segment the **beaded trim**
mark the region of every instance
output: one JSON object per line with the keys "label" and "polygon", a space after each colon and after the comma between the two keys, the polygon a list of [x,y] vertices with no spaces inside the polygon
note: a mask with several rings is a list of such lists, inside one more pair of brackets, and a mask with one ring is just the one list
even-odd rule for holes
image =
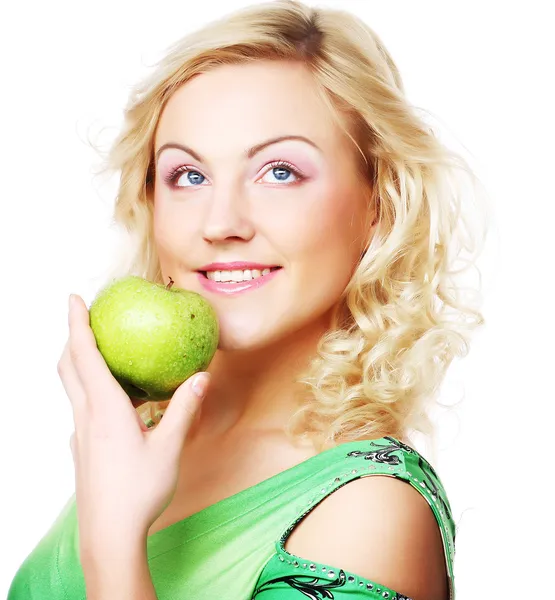
{"label": "beaded trim", "polygon": [[[384,586],[380,586],[373,582],[368,581],[356,576],[350,574],[346,576],[346,581],[351,584],[356,584],[357,587],[364,588],[377,594],[381,594],[383,598],[391,600],[411,600],[410,598],[392,591]],[[322,565],[320,569],[316,563],[300,562],[296,559],[292,561],[286,559],[280,554],[278,556],[279,560],[291,565],[296,568],[300,568],[307,569],[317,577],[320,576],[326,576],[333,579],[342,571],[334,568],[329,568]],[[319,570],[323,574],[319,575]]]}
{"label": "beaded trim", "polygon": [[[388,476],[399,478],[413,485],[416,489],[421,488],[427,492],[422,494],[427,501],[435,515],[440,518],[442,525],[440,529],[443,544],[445,560],[451,561],[446,564],[449,586],[449,599],[454,600],[454,583],[448,567],[453,563],[455,549],[450,536],[445,533],[448,527],[446,514],[438,500],[437,493],[429,488],[424,480],[420,480],[406,469],[404,459],[399,466],[371,464],[367,465],[360,465],[335,477],[304,505],[296,508],[296,514],[300,514],[281,536],[277,546],[279,560],[296,568],[306,569],[316,576],[326,576],[334,579],[338,573],[343,571],[336,568],[330,568],[320,565],[322,575],[318,575],[318,567],[316,563],[306,561],[289,553],[284,546],[287,539],[294,528],[330,491],[335,491],[344,485],[363,476],[369,472],[377,475]],[[364,588],[379,595],[386,600],[411,600],[409,598],[377,584],[347,572],[346,580],[349,584]]]}

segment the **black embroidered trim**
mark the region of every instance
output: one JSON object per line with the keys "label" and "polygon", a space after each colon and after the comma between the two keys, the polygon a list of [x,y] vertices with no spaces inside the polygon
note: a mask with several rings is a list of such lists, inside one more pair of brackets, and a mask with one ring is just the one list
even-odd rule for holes
{"label": "black embroidered trim", "polygon": [[[440,493],[436,482],[438,478],[433,467],[419,455],[418,463],[424,479],[433,496],[438,498],[443,507],[446,517],[452,522],[452,517],[451,510]],[[427,466],[434,477],[432,478],[428,473],[424,466]],[[453,543],[455,540],[455,535],[453,532]]]}
{"label": "black embroidered trim", "polygon": [[365,460],[371,460],[374,462],[396,466],[401,464],[401,459],[396,455],[391,454],[399,450],[403,450],[409,453],[416,453],[413,449],[399,441],[389,437],[383,438],[389,441],[389,445],[382,446],[372,441],[368,443],[373,447],[377,448],[377,450],[365,451],[353,451],[348,453],[346,457],[357,457],[364,456]]}
{"label": "black embroidered trim", "polygon": [[[389,445],[380,445],[373,441],[368,443],[378,450],[360,451],[353,451],[348,453],[346,457],[359,457],[364,456],[364,460],[371,460],[378,463],[394,466],[401,464],[401,460],[399,456],[392,453],[403,449],[406,453],[417,455],[418,459],[418,465],[421,471],[426,484],[433,496],[437,498],[444,509],[446,518],[452,521],[452,514],[448,505],[443,497],[440,493],[437,483],[439,479],[435,470],[430,463],[411,447],[396,439],[388,436],[384,437],[389,443]],[[453,534],[453,542],[456,538]]]}
{"label": "black embroidered trim", "polygon": [[[267,587],[278,582],[283,582],[287,584],[291,587],[299,591],[311,600],[325,600],[323,599],[333,600],[335,595],[329,590],[345,586],[346,580],[345,571],[340,570],[338,575],[334,580],[319,583],[319,578],[310,576],[286,576],[275,578],[267,581],[255,590],[251,600],[252,600]],[[306,580],[309,577],[311,578]]]}

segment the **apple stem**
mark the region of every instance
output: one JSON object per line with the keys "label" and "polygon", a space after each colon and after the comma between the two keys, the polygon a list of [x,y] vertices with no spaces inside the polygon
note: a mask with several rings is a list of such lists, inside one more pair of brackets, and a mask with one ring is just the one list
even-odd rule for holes
{"label": "apple stem", "polygon": [[166,290],[169,290],[172,286],[174,283],[174,282],[170,275],[169,278],[169,282],[166,286]]}

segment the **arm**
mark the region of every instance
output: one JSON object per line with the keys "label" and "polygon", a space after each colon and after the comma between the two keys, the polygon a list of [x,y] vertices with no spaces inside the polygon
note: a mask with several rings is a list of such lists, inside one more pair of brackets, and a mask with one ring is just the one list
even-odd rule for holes
{"label": "arm", "polygon": [[179,386],[172,396],[162,421],[150,432],[132,405],[129,398],[110,371],[97,345],[90,323],[90,315],[82,299],[75,295],[70,299],[69,324],[70,335],[58,365],[58,372],[72,406],[75,428],[70,444],[75,467],[76,497],[79,532],[80,557],[88,600],[157,600],[148,566],[147,541],[149,528],[169,504],[175,492],[180,474],[183,443],[209,383],[209,374],[197,374]]}
{"label": "arm", "polygon": [[102,547],[95,548],[90,545],[84,544],[81,552],[83,569],[87,593],[87,600],[113,600],[117,598],[124,598],[128,600],[157,600],[147,561],[147,538],[146,534],[136,539],[121,535],[118,541],[103,544]]}
{"label": "arm", "polygon": [[436,519],[426,500],[410,484],[391,477],[372,476],[355,480],[337,490],[318,505],[296,526],[285,545],[286,550],[292,554],[354,573],[366,579],[378,582],[415,600],[446,600],[449,594],[442,539]]}

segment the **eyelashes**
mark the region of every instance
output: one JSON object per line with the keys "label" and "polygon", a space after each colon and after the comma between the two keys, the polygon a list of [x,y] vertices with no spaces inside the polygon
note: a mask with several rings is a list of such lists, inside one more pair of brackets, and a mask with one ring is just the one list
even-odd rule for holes
{"label": "eyelashes", "polygon": [[[178,186],[177,182],[182,174],[188,172],[197,173],[203,177],[205,177],[196,169],[194,169],[186,165],[182,165],[173,169],[163,177],[164,182],[170,187],[174,189],[184,189],[190,187],[200,187],[200,185]],[[298,184],[305,180],[306,176],[297,168],[287,161],[279,160],[269,164],[267,169],[264,173],[262,177],[272,170],[278,168],[289,170],[294,174],[297,180],[290,183],[285,182],[284,186],[290,186]]]}

